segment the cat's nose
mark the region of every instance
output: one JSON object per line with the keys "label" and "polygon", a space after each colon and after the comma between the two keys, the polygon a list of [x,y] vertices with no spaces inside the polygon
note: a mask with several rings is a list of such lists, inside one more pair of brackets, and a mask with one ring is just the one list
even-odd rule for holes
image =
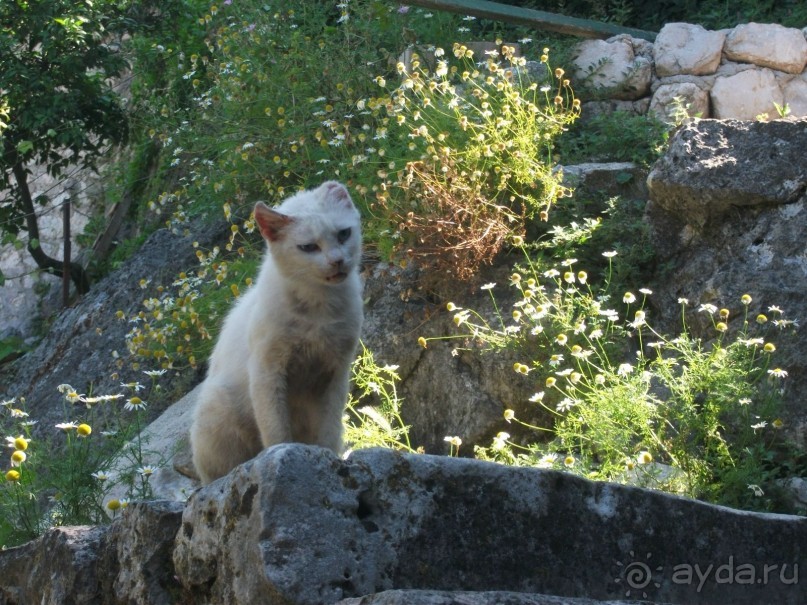
{"label": "cat's nose", "polygon": [[330,262],[331,267],[332,267],[341,271],[343,269],[344,265],[344,260],[342,259],[335,259]]}

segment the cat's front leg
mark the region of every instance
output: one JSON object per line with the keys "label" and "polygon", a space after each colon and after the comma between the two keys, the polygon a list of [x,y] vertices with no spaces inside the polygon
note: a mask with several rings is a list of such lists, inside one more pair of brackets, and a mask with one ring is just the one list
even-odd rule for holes
{"label": "cat's front leg", "polygon": [[337,371],[323,398],[324,405],[321,411],[321,415],[316,443],[321,446],[327,448],[340,455],[344,447],[343,438],[343,417],[349,389],[349,367]]}
{"label": "cat's front leg", "polygon": [[267,363],[266,360],[256,360],[250,363],[249,371],[250,385],[250,395],[253,411],[263,447],[266,448],[279,443],[284,443],[292,441],[291,425],[287,397],[287,385],[285,365],[276,361]]}

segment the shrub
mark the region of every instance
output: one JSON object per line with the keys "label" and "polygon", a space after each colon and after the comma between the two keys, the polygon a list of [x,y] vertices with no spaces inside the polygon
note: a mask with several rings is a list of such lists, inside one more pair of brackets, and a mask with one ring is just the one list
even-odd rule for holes
{"label": "shrub", "polygon": [[[580,107],[561,68],[550,74],[546,51],[542,57],[539,80],[528,78],[523,59],[499,41],[500,54],[474,58],[468,48],[458,43],[450,59],[439,48],[426,45],[434,60],[430,70],[419,63],[387,67],[390,53],[383,44],[402,25],[401,16],[378,2],[359,2],[337,14],[318,4],[281,9],[280,3],[242,6],[238,17],[225,5],[202,17],[210,32],[204,53],[187,55],[162,46],[154,48],[191,87],[190,106],[172,107],[156,97],[142,104],[152,121],[150,132],[181,177],[178,189],[163,192],[149,203],[152,213],[168,215],[171,228],[182,230],[189,217],[198,212],[224,213],[232,221],[233,238],[226,250],[199,251],[200,269],[179,275],[172,290],[151,291],[135,317],[118,316],[134,324],[126,340],[135,364],[149,358],[163,368],[197,365],[207,354],[227,305],[246,284],[259,256],[250,219],[237,221],[258,198],[275,203],[296,190],[335,177],[351,186],[363,215],[368,252],[393,260],[408,252],[434,268],[436,275],[469,278],[501,250],[510,231],[523,231],[525,222],[535,215],[546,218],[550,207],[565,191],[551,165],[553,141],[577,115]],[[368,43],[381,27],[381,44]],[[405,17],[426,19],[421,11]]]}
{"label": "shrub", "polygon": [[360,352],[352,366],[352,389],[347,404],[345,420],[345,439],[350,449],[360,449],[370,447],[384,447],[411,452],[415,451],[411,446],[408,435],[409,428],[403,421],[401,414],[402,400],[398,397],[396,384],[399,379],[396,366],[392,365],[379,366],[375,361],[373,354],[362,343]]}
{"label": "shrub", "polygon": [[513,233],[523,235],[526,222],[536,216],[547,221],[551,205],[568,192],[552,168],[552,151],[555,138],[578,116],[580,105],[560,67],[550,76],[547,49],[541,59],[539,76],[529,76],[524,58],[515,56],[513,47],[502,46],[503,66],[496,51],[475,63],[472,51],[463,45],[455,43],[452,53],[460,62],[451,66],[440,48],[434,50],[436,65],[432,72],[422,68],[416,56],[410,69],[402,63],[398,65],[404,80],[386,101],[390,138],[411,153],[389,165],[391,170],[401,167],[394,175],[383,169],[379,174],[384,180],[377,200],[397,222],[407,254],[421,258],[421,265],[438,274],[466,280],[477,274],[481,265],[491,263]]}
{"label": "shrub", "polygon": [[769,323],[748,313],[751,297],[744,295],[739,318],[730,319],[732,312],[705,303],[696,310],[711,317],[712,332],[705,341],[692,335],[685,318],[689,303],[682,299],[682,332],[674,339],[656,332],[650,324],[649,289],[616,297],[609,289],[610,272],[602,287],[595,288],[586,272],[575,268],[576,259],[568,259],[554,270],[514,272],[510,283],[521,295],[508,316],[500,316],[501,326],[492,326],[474,311],[448,305],[468,344],[495,350],[504,347],[518,347],[525,361],[514,365],[514,372],[538,387],[529,402],[554,419],[545,426],[535,426],[520,420],[514,410],[504,410],[504,420],[535,432],[525,439],[513,438],[506,430],[499,433],[490,446],[477,448],[477,456],[512,464],[560,468],[594,479],[637,484],[731,505],[755,508],[777,506],[773,500],[760,497],[777,473],[768,466],[769,453],[784,442],[777,434],[783,423],[778,417],[779,384],[788,372],[771,365],[775,350],[774,333],[794,325],[774,306],[775,319]]}
{"label": "shrub", "polygon": [[[65,418],[70,419],[42,432],[47,438],[32,438],[32,427],[38,421],[29,417],[22,400],[11,399],[0,403],[0,429],[11,452],[0,495],[0,545],[7,547],[27,541],[56,526],[104,523],[131,498],[151,498],[150,476],[156,469],[143,464],[147,446],[140,435],[146,403],[145,386],[138,383],[121,385],[126,393],[97,396],[81,394],[68,384],[60,385]],[[111,489],[121,484],[127,496],[124,500],[106,498]],[[155,381],[162,371],[148,371],[152,383],[147,396],[155,395],[159,388]],[[115,430],[95,431],[96,426],[115,427]]]}

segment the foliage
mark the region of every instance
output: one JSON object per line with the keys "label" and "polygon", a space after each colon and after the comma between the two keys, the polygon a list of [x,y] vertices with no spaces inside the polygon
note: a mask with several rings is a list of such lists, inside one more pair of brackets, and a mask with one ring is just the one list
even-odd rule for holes
{"label": "foliage", "polygon": [[[104,523],[131,498],[153,498],[148,479],[156,469],[142,463],[147,453],[141,432],[146,402],[138,395],[145,387],[138,382],[121,385],[130,394],[96,396],[80,394],[67,383],[57,387],[63,397],[64,417],[72,419],[56,425],[46,439],[33,439],[32,428],[36,423],[24,409],[24,400],[8,399],[0,404],[0,429],[11,452],[4,483],[0,488],[0,546],[12,546],[33,538],[54,526]],[[128,496],[123,500],[107,496],[116,486],[120,486]],[[147,372],[152,378],[150,394],[155,395],[158,372]],[[93,432],[96,425],[118,427],[113,431]]]}
{"label": "foliage", "polygon": [[[47,256],[39,246],[35,204],[42,206],[50,203],[46,195],[33,200],[29,188],[29,165],[36,163],[45,165],[50,175],[58,179],[69,166],[93,167],[108,145],[124,141],[126,134],[126,116],[119,99],[110,87],[109,78],[120,74],[126,65],[122,56],[107,41],[117,24],[117,4],[112,2],[78,3],[67,0],[49,2],[5,2],[0,5],[0,23],[4,24],[0,34],[0,89],[8,115],[4,129],[0,133],[0,191],[8,192],[0,207],[0,229],[15,237],[25,229],[29,234],[28,248],[40,268],[61,275],[62,264]],[[86,290],[88,282],[81,266],[71,266],[71,277],[80,291]]]}
{"label": "foliage", "polygon": [[600,113],[571,127],[569,133],[558,141],[557,150],[560,163],[570,165],[589,161],[612,162],[633,162],[643,166],[650,166],[660,157],[666,145],[671,128],[651,115],[637,115],[622,111]]}
{"label": "foliage", "polygon": [[25,343],[21,339],[14,336],[10,336],[5,338],[0,338],[0,365],[5,363],[14,359],[27,350]]}
{"label": "foliage", "polygon": [[773,486],[777,474],[766,462],[782,443],[777,434],[783,423],[778,417],[779,384],[788,372],[770,365],[776,347],[771,339],[774,331],[788,330],[794,323],[784,318],[777,307],[770,307],[775,319],[749,314],[750,295],[743,295],[738,319],[729,321],[734,312],[703,303],[696,312],[708,315],[712,328],[707,341],[692,335],[687,321],[688,301],[682,300],[682,331],[675,339],[660,334],[649,324],[648,290],[642,289],[639,297],[628,291],[617,300],[610,289],[610,270],[602,287],[596,289],[585,271],[574,269],[575,259],[567,259],[559,268],[538,272],[528,262],[528,270],[511,275],[511,285],[521,294],[509,317],[499,316],[500,325],[490,325],[479,313],[448,303],[463,339],[494,350],[516,346],[526,361],[514,365],[514,373],[539,386],[529,401],[552,419],[546,426],[534,426],[520,420],[513,410],[505,410],[504,419],[535,431],[533,437],[519,442],[502,430],[489,448],[478,448],[477,456],[511,464],[561,468],[594,479],[637,484],[739,507],[766,508],[777,504],[758,495]]}
{"label": "foliage", "polygon": [[[133,369],[139,369],[142,361],[148,360],[162,369],[178,369],[187,365],[194,368],[209,355],[220,325],[228,308],[252,282],[250,275],[255,275],[258,255],[249,239],[245,235],[243,245],[235,245],[241,233],[238,225],[233,224],[232,236],[223,253],[218,246],[208,252],[197,248],[198,270],[190,273],[182,272],[172,284],[172,289],[167,291],[161,287],[151,296],[143,300],[143,309],[130,318],[120,309],[116,316],[122,321],[127,321],[133,325],[126,337],[127,348],[133,359]],[[248,235],[255,231],[254,219],[250,218],[242,225]],[[140,280],[141,289],[148,290],[150,281],[145,278]],[[229,205],[224,205],[229,219]]]}
{"label": "foliage", "polygon": [[401,406],[403,401],[398,397],[396,383],[399,379],[396,366],[392,365],[379,366],[375,361],[373,354],[362,343],[360,352],[352,366],[352,379],[353,388],[347,403],[345,422],[345,439],[350,449],[359,449],[371,447],[386,447],[410,452],[414,452],[408,437],[409,428],[404,422],[401,416]]}
{"label": "foliage", "polygon": [[[213,7],[200,20],[208,29],[205,52],[189,54],[169,47],[151,47],[194,92],[186,97],[162,95],[140,100],[138,117],[179,177],[177,188],[159,193],[148,205],[153,214],[167,215],[170,227],[181,230],[193,214],[223,212],[232,225],[233,237],[225,250],[198,251],[201,266],[195,275],[178,277],[172,289],[149,293],[138,316],[119,318],[135,322],[126,341],[136,364],[153,357],[161,368],[194,365],[205,356],[230,296],[246,283],[245,272],[231,267],[252,268],[261,249],[249,244],[255,225],[245,216],[256,198],[276,202],[296,190],[334,177],[346,181],[357,192],[356,202],[363,209],[365,241],[387,258],[399,258],[403,252],[434,260],[439,269],[465,279],[500,251],[510,230],[520,230],[532,215],[547,217],[550,206],[565,192],[551,166],[553,142],[580,111],[562,68],[551,72],[545,48],[538,77],[527,74],[523,60],[499,41],[498,51],[480,58],[459,42],[449,58],[441,48],[424,44],[426,56],[390,65],[391,50],[408,23],[434,21],[418,10],[399,13],[382,3],[368,1],[344,6],[339,16],[319,3],[290,9],[265,3],[247,13],[249,22],[232,14],[232,7]],[[311,55],[321,56],[321,62],[310,62]]]}
{"label": "foliage", "polygon": [[539,76],[529,74],[524,68],[526,60],[515,55],[513,47],[501,46],[504,66],[498,58],[499,52],[494,50],[483,60],[473,63],[473,51],[460,44],[454,44],[453,55],[460,60],[459,65],[449,65],[439,48],[434,50],[432,72],[420,67],[420,57],[414,55],[411,68],[400,62],[397,69],[405,77],[386,104],[389,120],[384,123],[392,143],[407,141],[403,169],[392,175],[399,162],[393,162],[376,174],[383,179],[378,201],[397,223],[408,254],[422,259],[420,264],[440,275],[466,280],[477,274],[481,265],[490,264],[512,234],[524,234],[526,221],[538,215],[546,222],[551,206],[568,192],[552,168],[553,142],[579,114],[580,105],[560,67],[551,75],[546,48],[541,58]]}
{"label": "foliage", "polygon": [[[482,70],[470,65],[437,75],[420,68],[402,78],[405,87],[389,93],[377,83],[391,81],[402,38],[418,43],[427,53],[437,52],[430,37],[443,40],[452,35],[447,18],[415,9],[401,12],[380,1],[365,1],[343,6],[341,15],[316,2],[289,9],[278,2],[239,6],[238,15],[248,15],[249,22],[234,14],[232,6],[214,7],[199,20],[207,26],[206,49],[196,52],[159,45],[139,49],[138,56],[159,55],[170,72],[193,91],[185,96],[158,93],[135,102],[140,129],[163,147],[162,160],[173,173],[178,187],[158,193],[148,204],[153,212],[170,214],[175,225],[200,212],[217,212],[225,200],[238,210],[258,198],[277,203],[290,192],[317,184],[327,178],[338,178],[355,187],[367,216],[366,227],[371,242],[384,233],[394,238],[388,223],[402,209],[389,206],[389,188],[403,182],[398,173],[410,162],[420,161],[426,144],[410,140],[413,122],[420,118],[450,127],[464,115],[470,126],[452,133],[455,153],[475,135],[483,135],[507,116],[484,114],[478,106],[486,100],[468,96],[461,107],[444,107],[458,101],[459,88],[472,85],[480,95],[487,86],[502,86],[506,78],[498,57],[476,57],[485,64]],[[539,106],[546,117],[536,125],[525,122],[528,98],[511,103],[516,114],[516,127],[530,127],[518,142],[512,135],[514,126],[498,137],[517,144],[524,179],[529,156],[546,157],[539,145],[550,145],[558,125],[571,120],[553,99],[545,105],[545,92],[532,91],[532,110]],[[572,103],[570,88],[557,81],[564,105]],[[483,158],[475,161],[484,174],[496,166]],[[417,102],[441,101],[420,112]],[[537,131],[548,139],[526,144]],[[507,82],[511,95],[519,92],[518,82]],[[508,109],[503,94],[494,110]],[[391,248],[389,238],[381,237],[380,249]],[[500,204],[492,194],[485,205]],[[441,85],[439,92],[419,87]],[[463,26],[460,38],[472,30]],[[466,71],[474,76],[459,80]],[[427,156],[424,169],[432,162]]]}
{"label": "foliage", "polygon": [[[329,166],[334,150],[347,139],[360,147],[366,138],[356,104],[373,84],[369,74],[377,66],[384,67],[391,50],[384,48],[384,36],[376,35],[391,28],[387,7],[379,2],[361,2],[365,11],[340,14],[322,3],[304,3],[292,9],[280,2],[258,3],[248,2],[235,6],[212,7],[198,17],[206,35],[203,48],[179,48],[158,44],[137,50],[150,64],[159,61],[184,87],[180,95],[142,89],[137,115],[142,131],[162,146],[162,161],[175,177],[167,180],[175,187],[158,193],[149,203],[151,211],[173,217],[173,224],[184,222],[190,215],[213,211],[217,213],[224,202],[230,202],[236,210],[259,199],[277,203],[290,192],[342,173],[351,157],[340,149],[333,169]],[[371,32],[368,19],[376,18]]]}

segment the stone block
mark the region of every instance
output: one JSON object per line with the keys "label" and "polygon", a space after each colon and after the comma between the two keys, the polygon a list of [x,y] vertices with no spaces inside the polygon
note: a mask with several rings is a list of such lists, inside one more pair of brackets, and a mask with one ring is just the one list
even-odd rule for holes
{"label": "stone block", "polygon": [[694,605],[802,604],[807,593],[798,583],[798,567],[807,558],[807,518],[741,512],[632,487],[594,482],[557,471],[510,467],[473,460],[398,453],[381,449],[356,451],[347,461],[317,447],[288,444],[272,447],[227,476],[201,489],[188,502],[174,552],[176,574],[197,603],[327,604],[393,589],[455,591],[508,591],[600,600],[627,598]]}
{"label": "stone block", "polygon": [[766,114],[772,119],[778,116],[777,105],[783,106],[784,100],[782,92],[772,71],[768,69],[742,71],[732,76],[716,78],[710,94],[714,118],[721,119],[735,118],[742,120],[755,120],[759,115]]}
{"label": "stone block", "polygon": [[724,50],[726,58],[732,61],[751,63],[756,65],[794,74],[802,73],[807,65],[807,41],[803,32],[794,28],[789,28],[776,24],[748,23],[736,26],[727,36]]}
{"label": "stone block", "polygon": [[663,26],[656,39],[654,45],[654,51],[656,74],[660,77],[679,75],[702,75],[713,74],[721,62],[723,46],[726,36],[725,32],[707,30],[699,25],[680,23],[670,23]]}
{"label": "stone block", "polygon": [[652,74],[652,63],[648,58],[636,54],[631,39],[619,36],[608,40],[587,40],[578,44],[576,56],[573,61],[573,72],[576,81],[609,97],[622,100],[631,100],[645,97],[649,90]]}

